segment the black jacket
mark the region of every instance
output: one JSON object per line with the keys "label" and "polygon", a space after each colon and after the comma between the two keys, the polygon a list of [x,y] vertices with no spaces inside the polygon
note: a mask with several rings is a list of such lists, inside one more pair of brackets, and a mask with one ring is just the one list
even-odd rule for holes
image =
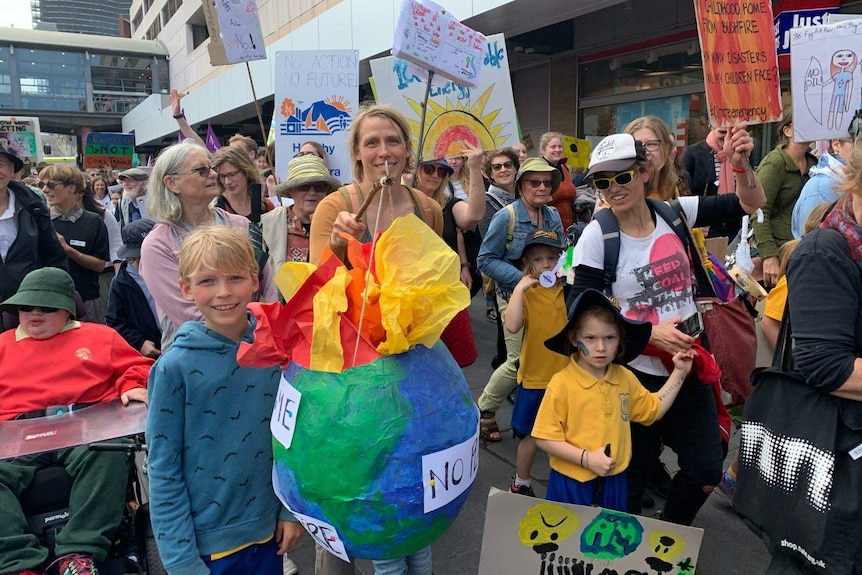
{"label": "black jacket", "polygon": [[127,270],[128,263],[124,261],[119,271],[112,281],[107,301],[106,324],[114,329],[135,349],[140,351],[141,347],[145,341],[150,340],[159,350],[161,343],[161,331],[143,292],[137,283]]}
{"label": "black jacket", "polygon": [[7,188],[15,199],[15,216],[18,228],[17,235],[6,256],[0,262],[0,301],[4,301],[15,293],[25,275],[31,271],[44,267],[54,267],[69,271],[68,260],[52,226],[48,209],[43,200],[28,187],[18,182],[10,181]]}
{"label": "black jacket", "polygon": [[[705,140],[686,147],[683,152],[681,162],[689,177],[689,184],[691,195],[704,196],[713,196],[717,194],[718,190],[715,165],[715,158],[713,150]],[[732,240],[737,234],[741,227],[741,217],[739,221],[727,222],[711,226],[708,236],[713,237],[725,236]]]}

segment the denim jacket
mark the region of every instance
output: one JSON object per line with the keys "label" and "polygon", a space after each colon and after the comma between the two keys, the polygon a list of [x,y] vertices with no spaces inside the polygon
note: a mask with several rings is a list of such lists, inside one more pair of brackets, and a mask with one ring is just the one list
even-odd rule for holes
{"label": "denim jacket", "polygon": [[[520,259],[527,236],[538,228],[532,221],[520,197],[512,204],[516,219],[510,246],[506,249],[507,234],[509,223],[509,211],[506,207],[497,212],[493,217],[483,241],[477,259],[481,271],[496,281],[498,289],[505,295],[509,295],[523,275],[520,269]],[[543,228],[557,231],[559,238],[564,236],[560,217],[556,209],[543,205],[542,210]]]}

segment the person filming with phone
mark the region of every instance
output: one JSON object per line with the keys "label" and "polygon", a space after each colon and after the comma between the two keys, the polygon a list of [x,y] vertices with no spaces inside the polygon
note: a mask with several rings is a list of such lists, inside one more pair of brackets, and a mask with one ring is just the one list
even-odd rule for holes
{"label": "person filming with phone", "polygon": [[[680,471],[676,473],[661,516],[664,520],[689,525],[721,477],[724,456],[711,377],[718,370],[714,360],[694,336],[700,328],[694,299],[695,285],[689,256],[677,229],[681,220],[690,228],[737,219],[762,207],[766,200],[763,189],[751,171],[747,158],[753,148],[753,141],[743,124],[730,129],[723,145],[736,179],[735,194],[700,197],[680,197],[676,206],[645,197],[651,173],[649,157],[643,143],[628,134],[614,134],[603,139],[593,150],[586,178],[603,197],[610,213],[601,217],[601,210],[585,229],[574,250],[575,279],[569,301],[589,288],[605,292],[616,298],[624,318],[652,323],[648,348],[626,365],[649,392],[659,391],[673,369],[672,355],[694,349],[699,352],[690,375],[666,416],[655,426],[632,425],[632,459],[627,472],[628,512],[640,515],[647,468],[652,462],[657,442],[661,440],[678,455]],[[611,235],[618,240],[613,250],[608,248]],[[603,228],[616,224],[615,236]],[[607,256],[619,255],[613,266]]]}

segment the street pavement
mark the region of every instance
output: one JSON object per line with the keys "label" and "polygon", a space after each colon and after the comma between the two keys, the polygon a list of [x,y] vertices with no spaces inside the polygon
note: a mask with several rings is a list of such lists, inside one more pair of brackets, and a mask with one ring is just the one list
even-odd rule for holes
{"label": "street pavement", "polygon": [[[469,497],[458,518],[442,537],[433,544],[434,569],[435,575],[474,575],[478,572],[485,518],[485,510],[488,492],[491,487],[507,490],[514,472],[517,443],[512,437],[509,425],[512,405],[506,401],[496,416],[502,431],[503,441],[482,446],[478,473]],[[770,558],[761,540],[748,529],[734,512],[727,498],[716,490],[709,498],[697,517],[694,526],[705,529],[697,571],[698,575],[728,575],[739,574],[752,575],[764,573]],[[479,358],[473,365],[463,370],[473,396],[476,400],[492,372],[490,362],[496,350],[496,330],[494,325],[485,319],[483,298],[479,295],[473,300],[470,311]],[[310,537],[305,536],[301,542],[289,555],[298,567],[300,575],[312,575],[314,571],[314,547]],[[538,497],[544,497],[549,471],[547,455],[540,451],[533,468],[533,485]],[[730,463],[738,449],[739,435],[736,429],[732,437],[725,467]],[[662,458],[672,474],[677,468],[675,458],[670,450],[665,449]],[[373,575],[374,569],[369,561],[358,561],[356,573],[362,575]],[[757,357],[760,366],[769,362],[762,343]],[[644,510],[644,515],[651,516],[655,509]],[[657,507],[661,507],[662,499],[656,497]]]}

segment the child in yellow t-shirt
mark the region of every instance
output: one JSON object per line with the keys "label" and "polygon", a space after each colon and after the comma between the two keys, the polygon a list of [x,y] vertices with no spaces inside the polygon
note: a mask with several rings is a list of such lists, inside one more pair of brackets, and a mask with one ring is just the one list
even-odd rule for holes
{"label": "child in yellow t-shirt", "polygon": [[511,492],[529,496],[535,496],[531,486],[530,474],[537,450],[535,440],[531,435],[531,430],[546,387],[552,375],[565,367],[566,360],[544,347],[544,341],[561,329],[565,322],[566,310],[562,287],[553,271],[560,257],[562,245],[556,231],[538,228],[528,236],[522,254],[524,276],[514,288],[504,315],[504,326],[510,333],[517,333],[523,326],[524,330],[517,375],[518,389],[512,416],[512,426],[515,436],[521,439],[516,455],[516,473],[510,488]]}
{"label": "child in yellow t-shirt", "polygon": [[544,343],[547,348],[570,359],[565,368],[551,378],[532,430],[539,448],[549,453],[551,465],[547,494],[548,500],[585,505],[596,505],[622,511],[626,510],[627,490],[625,475],[631,456],[630,421],[649,425],[661,418],[671,406],[691,368],[695,351],[678,352],[673,356],[674,370],[658,392],[650,393],[624,365],[639,355],[650,339],[651,329],[650,323],[629,320],[623,317],[614,303],[600,291],[590,289],[583,292],[572,304],[565,328]]}

